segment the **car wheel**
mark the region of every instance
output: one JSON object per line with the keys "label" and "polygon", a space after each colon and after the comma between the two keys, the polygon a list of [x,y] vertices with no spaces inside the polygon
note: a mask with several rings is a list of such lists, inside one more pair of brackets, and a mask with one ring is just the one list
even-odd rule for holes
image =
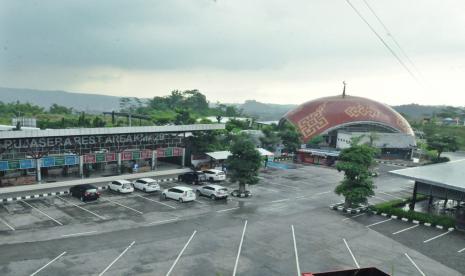
{"label": "car wheel", "polygon": [[213,194],[209,197],[213,200],[216,200],[216,196]]}
{"label": "car wheel", "polygon": [[183,199],[181,198],[179,198],[179,202],[182,203],[183,203]]}

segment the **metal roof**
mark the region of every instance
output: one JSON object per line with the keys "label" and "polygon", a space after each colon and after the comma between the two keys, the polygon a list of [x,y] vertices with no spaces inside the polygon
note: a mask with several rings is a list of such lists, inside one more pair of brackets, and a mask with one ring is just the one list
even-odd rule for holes
{"label": "metal roof", "polygon": [[[228,158],[231,154],[231,152],[229,151],[215,151],[217,152],[212,152],[204,153],[207,155],[216,160],[224,160]],[[269,156],[274,155],[274,154],[262,148],[257,148],[257,152],[258,150],[260,154],[262,156]]]}
{"label": "metal roof", "polygon": [[390,173],[406,178],[435,186],[458,191],[465,192],[465,159],[443,163],[412,168],[403,169],[392,171]]}
{"label": "metal roof", "polygon": [[225,129],[225,124],[194,124],[192,125],[180,125],[158,126],[121,127],[93,128],[63,129],[34,130],[12,131],[4,131],[0,132],[0,139],[26,138],[45,137],[70,136],[95,135],[127,134],[134,133],[153,133],[176,132],[189,132],[193,131],[216,130]]}

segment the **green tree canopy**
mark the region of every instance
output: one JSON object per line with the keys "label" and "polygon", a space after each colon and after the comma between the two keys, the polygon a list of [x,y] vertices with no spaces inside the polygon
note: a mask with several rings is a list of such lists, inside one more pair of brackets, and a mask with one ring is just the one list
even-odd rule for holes
{"label": "green tree canopy", "polygon": [[49,113],[54,114],[60,114],[67,115],[72,114],[73,110],[73,108],[68,108],[64,106],[59,105],[54,103],[54,104],[51,105],[49,109]]}
{"label": "green tree canopy", "polygon": [[276,147],[276,146],[281,140],[279,136],[277,131],[271,126],[266,126],[261,129],[264,136],[259,138],[263,148],[264,148],[270,151],[275,151]]}
{"label": "green tree canopy", "polygon": [[345,207],[351,207],[355,205],[367,203],[367,197],[374,195],[374,186],[369,169],[373,162],[373,159],[377,150],[367,145],[352,145],[351,147],[343,150],[339,157],[339,161],[336,166],[337,169],[344,172],[344,178],[336,188],[335,193],[339,195],[343,195],[345,198]]}
{"label": "green tree canopy", "polygon": [[301,143],[300,134],[294,126],[290,124],[286,123],[287,124],[283,124],[280,128],[279,136],[281,139],[284,146],[284,150],[291,153],[296,152],[296,150],[300,148]]}
{"label": "green tree canopy", "polygon": [[457,139],[455,136],[451,136],[436,134],[435,134],[428,137],[427,138],[428,149],[437,151],[437,160],[440,160],[440,157],[442,153],[446,151],[450,151],[454,152],[458,150],[459,148]]}
{"label": "green tree canopy", "polygon": [[242,134],[236,136],[233,140],[232,144],[230,148],[231,154],[227,160],[228,169],[228,173],[230,176],[231,182],[235,183],[238,182],[239,184],[239,189],[240,193],[244,193],[246,188],[246,184],[254,184],[258,183],[258,172],[261,165],[262,160],[260,154],[251,140],[247,135]]}

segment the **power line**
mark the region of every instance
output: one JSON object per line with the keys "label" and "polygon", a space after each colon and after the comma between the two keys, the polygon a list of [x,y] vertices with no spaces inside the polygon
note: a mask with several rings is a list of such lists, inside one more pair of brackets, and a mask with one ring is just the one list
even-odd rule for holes
{"label": "power line", "polygon": [[388,36],[389,36],[398,48],[403,56],[405,57],[408,62],[415,70],[420,76],[421,74],[418,69],[401,46],[400,44],[389,29],[384,23],[371,6],[368,2],[367,0],[363,0],[363,1],[368,8],[370,10],[377,20],[382,26],[386,32]]}
{"label": "power line", "polygon": [[352,4],[349,0],[345,0],[357,14],[364,22],[376,36],[382,43],[404,68],[410,75],[410,76],[418,82],[419,82],[417,78],[413,73],[406,65],[402,60],[395,52],[386,42],[376,31],[371,25],[362,15]]}

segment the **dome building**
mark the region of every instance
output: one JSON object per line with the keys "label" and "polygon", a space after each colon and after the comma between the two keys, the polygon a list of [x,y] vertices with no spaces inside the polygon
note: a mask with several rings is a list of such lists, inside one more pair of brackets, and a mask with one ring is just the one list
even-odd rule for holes
{"label": "dome building", "polygon": [[306,143],[316,136],[320,135],[324,137],[329,146],[338,149],[343,149],[349,147],[352,138],[361,136],[361,143],[369,142],[374,146],[380,148],[382,157],[389,158],[410,158],[412,149],[416,146],[414,133],[407,120],[400,115],[397,111],[386,105],[366,98],[343,95],[327,97],[312,100],[304,103],[285,114],[281,120],[281,123],[287,121],[296,127],[300,133],[303,141],[302,142]]}

